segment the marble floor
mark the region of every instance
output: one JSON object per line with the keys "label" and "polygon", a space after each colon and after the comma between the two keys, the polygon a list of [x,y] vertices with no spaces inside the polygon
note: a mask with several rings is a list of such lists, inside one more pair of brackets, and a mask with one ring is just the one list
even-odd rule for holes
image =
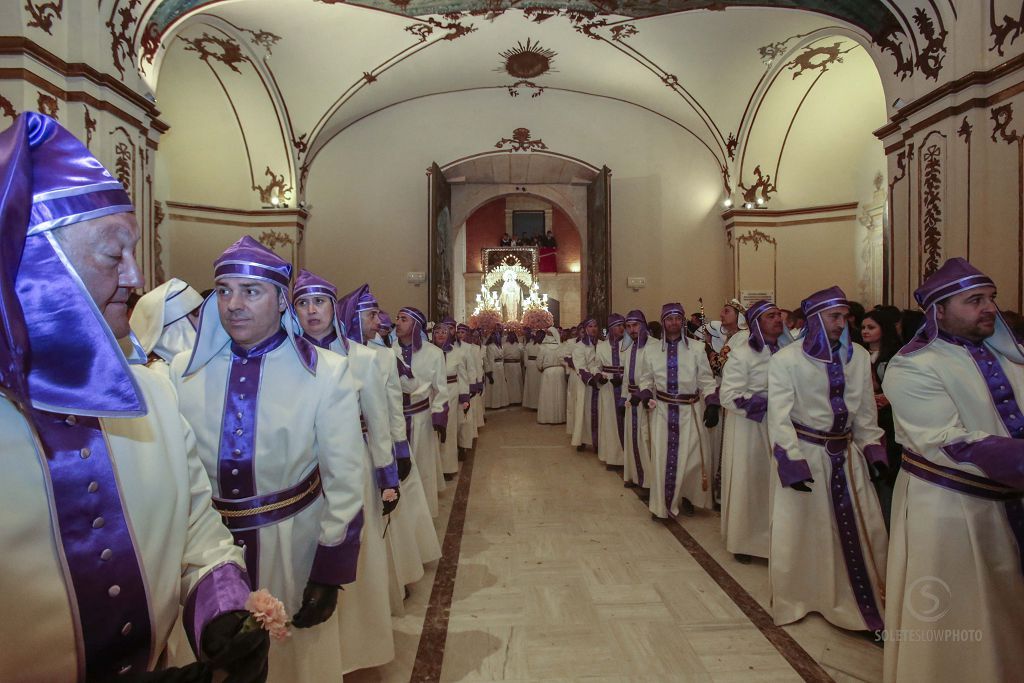
{"label": "marble floor", "polygon": [[702,512],[678,522],[655,522],[634,492],[623,487],[619,471],[608,471],[591,453],[578,453],[570,446],[563,426],[537,426],[532,412],[512,408],[490,413],[470,463],[442,495],[437,529],[446,546],[446,556],[431,566],[406,603],[406,615],[394,619],[397,658],[387,666],[348,674],[345,683],[407,681],[585,681],[593,683],[628,681],[880,681],[883,651],[862,635],[840,631],[814,615],[781,629],[772,625],[763,608],[768,606],[767,562],[740,565],[725,550],[720,538],[718,513]]}

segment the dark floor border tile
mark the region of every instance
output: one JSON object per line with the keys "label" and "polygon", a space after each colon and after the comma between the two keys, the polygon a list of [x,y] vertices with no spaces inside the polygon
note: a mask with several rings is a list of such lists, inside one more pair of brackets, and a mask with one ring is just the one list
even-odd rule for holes
{"label": "dark floor border tile", "polygon": [[438,563],[411,676],[410,683],[434,683],[440,680],[445,650],[451,606],[457,573],[463,533],[467,510],[475,453],[473,448],[466,455],[461,465],[451,510],[442,545],[442,556]]}
{"label": "dark floor border tile", "polygon": [[[825,670],[793,637],[782,628],[774,624],[771,616],[743,586],[727,572],[681,524],[678,520],[662,519],[660,521],[701,567],[717,584],[783,657],[804,681],[811,683],[834,683],[834,679]],[[642,489],[634,488],[634,492],[639,497]]]}

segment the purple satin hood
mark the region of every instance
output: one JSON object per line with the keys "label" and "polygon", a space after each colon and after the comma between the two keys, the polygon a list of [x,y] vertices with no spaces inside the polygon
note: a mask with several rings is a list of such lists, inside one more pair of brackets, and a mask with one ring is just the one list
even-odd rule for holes
{"label": "purple satin hood", "polygon": [[[745,316],[749,331],[748,345],[755,351],[759,353],[765,348],[767,344],[762,331],[760,321],[761,316],[773,309],[778,309],[775,304],[766,300],[760,300],[751,305],[746,311]],[[783,332],[779,337],[776,344],[780,347],[784,346],[790,342],[791,338]]]}
{"label": "purple satin hood", "polygon": [[[380,309],[377,301],[370,291],[368,284],[364,284],[340,298],[336,308],[337,319],[341,322],[345,337],[360,344],[367,344],[368,340],[362,327],[361,312]],[[385,314],[381,313],[379,318],[383,327]]]}
{"label": "purple satin hood", "polygon": [[[929,346],[939,335],[936,307],[939,302],[959,293],[983,286],[995,286],[993,281],[965,259],[956,257],[948,260],[914,292],[915,299],[925,313],[925,322],[912,339],[900,351],[900,355],[911,355]],[[995,333],[984,342],[1015,363],[1024,364],[1024,349],[1017,341],[1008,325],[997,308]]]}
{"label": "purple satin hood", "polygon": [[0,314],[3,322],[0,337],[0,381],[11,398],[48,411],[103,417],[134,417],[146,414],[146,406],[124,355],[110,329],[50,230],[109,215],[134,211],[127,194],[78,139],[52,119],[37,113],[22,113],[0,137]]}
{"label": "purple satin hood", "polygon": [[821,313],[836,306],[848,306],[848,300],[842,289],[836,286],[814,293],[801,303],[806,322],[806,329],[803,341],[803,352],[809,357],[818,361],[827,363],[839,360],[845,363],[852,358],[853,350],[848,327],[844,328],[840,341],[839,358],[834,358],[831,344],[824,329]]}
{"label": "purple satin hood", "polygon": [[625,322],[637,322],[641,323],[641,329],[636,342],[639,349],[642,348],[646,345],[649,335],[648,324],[644,313],[638,309],[633,309],[625,316]]}

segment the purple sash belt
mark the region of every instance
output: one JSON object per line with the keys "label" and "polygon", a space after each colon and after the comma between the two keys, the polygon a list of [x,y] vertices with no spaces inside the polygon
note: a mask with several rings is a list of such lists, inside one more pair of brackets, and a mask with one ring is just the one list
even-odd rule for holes
{"label": "purple sash belt", "polygon": [[418,402],[409,404],[403,408],[403,414],[408,417],[428,410],[430,406],[430,398]]}
{"label": "purple sash belt", "polygon": [[623,374],[625,369],[621,366],[606,366],[602,365],[600,369],[601,372],[611,374]]}
{"label": "purple sash belt", "polygon": [[502,364],[504,363],[504,359],[495,359],[494,358],[493,363]]}
{"label": "purple sash belt", "polygon": [[918,478],[941,487],[960,493],[990,500],[1002,502],[1024,498],[1024,491],[1014,490],[987,478],[940,465],[929,461],[920,455],[905,449],[903,453],[902,469]]}
{"label": "purple sash belt", "polygon": [[320,496],[322,489],[319,467],[315,467],[303,480],[291,487],[268,494],[238,499],[226,499],[213,497],[213,507],[220,513],[226,526],[233,531],[239,531],[264,527],[278,523],[300,512]]}
{"label": "purple sash belt", "polygon": [[656,398],[661,401],[675,405],[686,405],[696,403],[699,398],[697,394],[675,394],[658,390],[656,393]]}
{"label": "purple sash belt", "polygon": [[447,384],[452,384],[457,383],[458,379],[458,378],[457,374],[453,376],[448,376],[446,377],[447,381]]}
{"label": "purple sash belt", "polygon": [[838,454],[844,452],[847,446],[852,439],[852,432],[848,431],[844,432],[834,432],[819,430],[800,424],[794,421],[793,425],[799,440],[819,446],[825,447],[828,454]]}

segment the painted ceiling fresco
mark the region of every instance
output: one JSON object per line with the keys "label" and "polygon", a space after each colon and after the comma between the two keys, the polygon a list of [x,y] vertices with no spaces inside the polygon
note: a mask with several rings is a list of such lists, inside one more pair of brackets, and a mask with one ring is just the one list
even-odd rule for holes
{"label": "painted ceiling fresco", "polygon": [[[815,11],[849,22],[864,29],[875,39],[888,35],[899,29],[899,23],[882,0],[535,0],[359,0],[353,3],[342,0],[309,0],[325,4],[352,4],[414,17],[452,13],[492,14],[515,8],[528,12],[539,12],[545,10],[565,10],[596,15],[617,15],[635,18],[640,18],[694,10],[723,10],[729,7],[775,7]],[[162,0],[149,19],[159,35],[172,23],[200,6],[207,8],[219,0]]]}

